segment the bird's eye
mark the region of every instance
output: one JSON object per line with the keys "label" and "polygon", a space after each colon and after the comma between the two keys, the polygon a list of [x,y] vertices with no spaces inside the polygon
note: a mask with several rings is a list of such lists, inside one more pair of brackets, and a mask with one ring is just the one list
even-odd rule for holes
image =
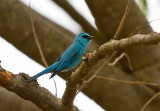
{"label": "bird's eye", "polygon": [[88,36],[90,35],[84,35],[81,37],[86,38],[90,37]]}

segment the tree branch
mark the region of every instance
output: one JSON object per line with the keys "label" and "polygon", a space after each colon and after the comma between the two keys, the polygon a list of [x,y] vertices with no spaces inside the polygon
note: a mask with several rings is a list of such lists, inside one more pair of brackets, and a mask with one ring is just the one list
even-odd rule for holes
{"label": "tree branch", "polygon": [[31,14],[30,17],[30,18],[32,30],[36,44],[38,48],[42,61],[43,62],[45,67],[48,67],[48,65],[45,58],[40,44],[35,30],[34,24],[32,18]]}
{"label": "tree branch", "polygon": [[[42,87],[39,86],[37,82],[33,82],[29,83],[26,81],[29,77],[29,76],[23,73],[22,73],[18,75],[12,74],[12,73],[7,71],[3,69],[0,69],[0,85],[13,92],[17,94],[21,97],[30,101],[31,101],[35,104],[40,108],[43,110],[48,111],[60,111],[61,105],[61,99],[60,99],[56,97],[50,92],[46,89]],[[77,108],[75,107],[73,107],[72,111],[77,111]]]}
{"label": "tree branch", "polygon": [[105,67],[107,63],[109,63],[110,60],[114,58],[113,57],[117,54],[116,52],[111,55],[105,60],[104,61],[104,62],[100,68],[86,81],[83,81],[83,82],[78,91],[76,95],[81,91],[82,91],[83,88],[87,86],[87,84],[89,84],[94,78],[95,80],[96,75]]}
{"label": "tree branch", "polygon": [[97,37],[99,39],[97,39],[99,43],[102,43],[102,41],[106,41],[107,40],[103,37],[102,36],[99,31],[94,28],[89,22],[88,24],[88,21],[75,10],[68,2],[69,1],[63,0],[51,0],[53,1],[59,6],[65,10],[79,25],[81,25],[84,30],[84,31]]}
{"label": "tree branch", "polygon": [[[34,24],[32,18],[31,14],[30,17],[30,18],[32,30],[36,44],[38,48],[42,61],[43,62],[45,67],[46,67],[47,69],[48,65],[46,61],[45,57],[40,44],[35,30]],[[55,94],[57,98],[57,87],[55,79],[53,77],[54,86],[55,84],[55,88],[56,92],[55,90],[56,93]]]}
{"label": "tree branch", "polygon": [[128,55],[124,52],[120,55],[120,56],[115,59],[112,63],[108,63],[108,65],[113,66],[116,64],[117,64],[118,61],[124,57],[126,57],[127,61],[128,61],[128,65],[131,71],[133,70],[131,63],[131,61]]}
{"label": "tree branch", "polygon": [[9,91],[6,89],[0,86],[0,111],[42,111],[42,110],[30,101],[28,101],[20,97],[16,94],[10,91]]}
{"label": "tree branch", "polygon": [[120,80],[112,78],[104,77],[98,76],[94,77],[97,79],[106,80],[117,82],[127,84],[144,84],[154,86],[160,86],[160,84],[156,83],[152,83],[144,81],[132,81]]}
{"label": "tree branch", "polygon": [[128,0],[128,5],[127,3],[126,9],[123,16],[121,21],[115,34],[113,38],[116,39],[118,39],[118,37],[124,25],[124,23],[128,15],[130,6],[132,1],[133,0]]}
{"label": "tree branch", "polygon": [[[32,19],[34,24],[35,29],[39,29],[36,32],[39,41],[48,65],[51,65],[58,56],[73,42],[75,35],[64,28],[52,22],[25,6],[21,1],[17,0],[1,0],[0,3],[0,10],[2,10],[0,14],[0,30],[0,35],[6,40],[12,44],[19,50],[21,51],[36,61],[43,65],[43,62],[41,61],[41,57],[38,50],[33,34],[30,20],[29,15],[32,15]],[[9,26],[13,26],[12,28]],[[10,7],[10,9],[7,8]],[[54,49],[57,48],[57,50]]]}
{"label": "tree branch", "polygon": [[156,97],[160,95],[160,91],[157,93],[147,101],[140,111],[144,111],[144,110]]}
{"label": "tree branch", "polygon": [[88,59],[87,61],[83,61],[79,68],[72,74],[70,78],[67,82],[67,86],[66,89],[62,98],[62,111],[69,111],[72,109],[73,105],[73,101],[76,95],[76,93],[78,89],[79,83],[81,83],[86,76],[90,71],[93,66],[99,61],[104,58],[107,54],[113,53],[115,51],[119,51],[126,50],[126,49],[140,45],[149,45],[158,43],[160,40],[160,33],[151,33],[153,34],[142,35],[144,34],[139,34],[135,35],[130,38],[127,38],[119,40],[113,40],[106,43],[100,46],[99,49],[95,50],[94,52],[89,54]]}

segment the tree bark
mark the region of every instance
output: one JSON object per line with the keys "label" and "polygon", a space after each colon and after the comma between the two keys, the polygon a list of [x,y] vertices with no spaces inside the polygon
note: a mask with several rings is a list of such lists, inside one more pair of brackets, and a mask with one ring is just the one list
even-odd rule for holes
{"label": "tree bark", "polygon": [[[0,86],[2,86],[11,91],[14,92],[21,97],[27,100],[31,101],[35,104],[40,108],[45,111],[60,111],[61,109],[61,103],[62,105],[61,99],[57,98],[56,96],[52,95],[52,93],[48,91],[48,90],[44,88],[39,86],[39,85],[36,81],[29,83],[27,81],[29,78],[29,76],[23,73],[22,73],[18,75],[12,74],[12,73],[5,70],[0,67]],[[73,111],[77,111],[78,110],[74,105],[71,110]]]}
{"label": "tree bark", "polygon": [[0,111],[43,111],[31,102],[27,100],[25,100],[16,95],[15,93],[11,92],[0,86]]}

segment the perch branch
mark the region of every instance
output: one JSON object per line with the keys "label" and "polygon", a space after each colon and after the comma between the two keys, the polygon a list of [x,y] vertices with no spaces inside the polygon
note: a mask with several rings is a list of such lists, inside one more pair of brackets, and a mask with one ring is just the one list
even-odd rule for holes
{"label": "perch branch", "polygon": [[133,36],[129,38],[125,38],[120,40],[112,40],[102,45],[96,50],[88,55],[88,59],[87,61],[83,61],[79,68],[73,73],[72,74],[69,79],[68,79],[66,88],[62,98],[62,111],[71,111],[71,110],[73,106],[73,102],[76,95],[77,89],[78,91],[79,84],[82,80],[83,81],[86,76],[90,71],[91,69],[97,62],[106,57],[106,55],[110,54],[116,51],[120,51],[125,50],[129,48],[141,45],[148,45],[155,44],[159,43],[160,39],[160,33],[153,33],[151,34],[147,34],[145,35],[141,34],[133,35]]}
{"label": "perch branch", "polygon": [[125,56],[127,57],[125,58],[127,58],[130,70],[132,70],[131,62],[127,54],[126,53],[122,53],[120,56],[115,59],[116,60],[111,63],[108,62],[116,55],[116,52],[114,53],[108,58],[107,59],[97,71],[86,81],[84,81],[80,88],[79,89],[79,90],[76,95],[81,91],[82,91],[83,88],[87,86],[87,84],[93,80],[94,78],[98,78],[96,77],[99,72],[103,69],[106,64],[109,65],[113,66],[114,65],[121,59]]}
{"label": "perch branch", "polygon": [[[76,95],[90,82],[96,77],[96,76],[103,68],[116,53],[115,53],[111,55],[102,65],[91,77],[92,78],[90,78],[86,81],[84,81],[80,88],[79,89],[79,90]],[[116,39],[118,39],[118,37],[123,27],[123,26],[128,14],[130,5],[131,4],[131,0],[128,0],[128,4],[127,4],[125,12],[119,26],[113,38]],[[129,62],[129,66],[132,66],[130,64],[130,60],[128,56],[126,55],[128,54],[122,53],[120,57],[116,58],[115,62],[111,65],[113,65],[117,63],[123,56],[126,56]]]}
{"label": "perch branch", "polygon": [[104,68],[106,64],[108,64],[111,59],[116,55],[116,52],[114,53],[105,60],[105,61],[97,71],[86,81],[83,82],[78,91],[76,95],[81,91],[82,91],[83,88],[87,86],[87,84],[93,80],[100,71]]}

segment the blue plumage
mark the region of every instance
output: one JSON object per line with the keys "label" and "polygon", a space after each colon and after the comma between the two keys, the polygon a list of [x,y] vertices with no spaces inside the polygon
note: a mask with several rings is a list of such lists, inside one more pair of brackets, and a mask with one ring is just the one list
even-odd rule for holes
{"label": "blue plumage", "polygon": [[66,71],[70,70],[74,68],[81,62],[81,58],[85,52],[86,51],[86,47],[91,41],[93,37],[94,39],[94,37],[89,35],[89,34],[82,32],[79,34],[78,34],[74,41],[70,46],[71,47],[67,48],[63,54],[50,66],[39,73],[32,77],[28,80],[30,82],[43,75],[44,74],[51,72],[53,72],[53,73],[50,78],[51,78],[57,74],[62,71]]}

